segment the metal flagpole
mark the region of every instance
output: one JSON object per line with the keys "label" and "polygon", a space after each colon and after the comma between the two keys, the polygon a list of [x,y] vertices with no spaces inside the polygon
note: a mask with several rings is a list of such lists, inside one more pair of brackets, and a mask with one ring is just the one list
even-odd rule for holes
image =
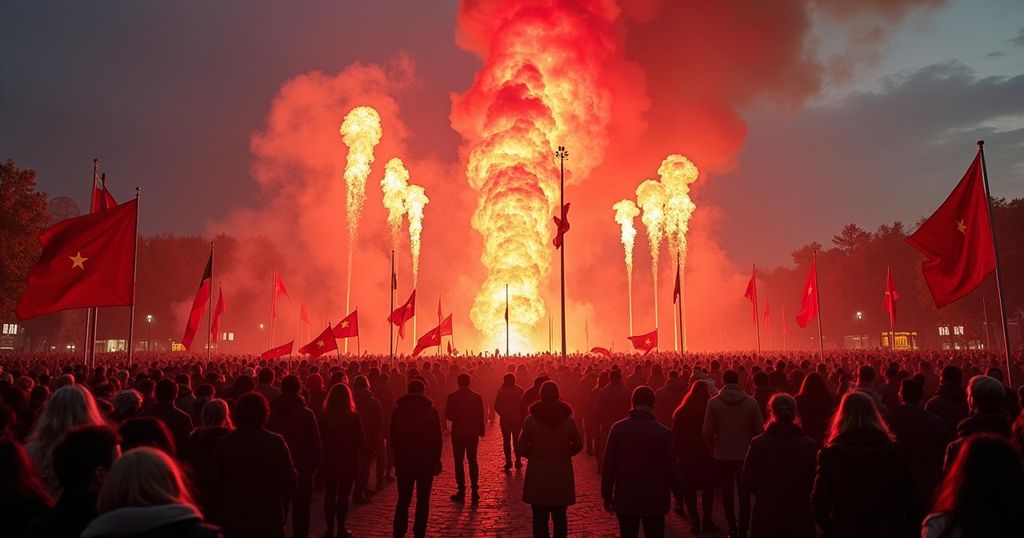
{"label": "metal flagpole", "polygon": [[980,139],[977,143],[981,157],[984,185],[991,232],[995,263],[994,271],[998,297],[999,309],[1004,345],[1008,381],[1011,387],[1016,387],[1016,378],[1012,363],[1011,357],[1008,326],[1005,311],[1005,301],[999,259],[999,251],[996,241],[996,233],[991,201],[986,162],[984,151],[984,141]]}
{"label": "metal flagpole", "polygon": [[986,345],[986,349],[991,349],[991,337],[990,324],[987,307],[987,300],[983,295],[982,300],[983,306],[984,326],[985,324]]}
{"label": "metal flagpole", "polygon": [[[389,316],[393,316],[394,310],[394,293],[397,282],[395,272],[395,262],[394,251],[392,248],[391,255],[391,280],[389,288],[390,288],[390,307]],[[394,351],[394,321],[389,319],[389,355],[391,364],[394,365],[395,360]]]}
{"label": "metal flagpole", "polygon": [[212,345],[212,322],[214,295],[214,253],[215,243],[211,241],[210,263],[211,267],[210,284],[210,293],[208,302],[207,329],[207,362],[209,363],[211,359]]}
{"label": "metal flagpole", "polygon": [[894,331],[895,323],[895,297],[890,294],[889,285],[891,278],[891,267],[887,267],[886,293],[889,295],[888,299],[890,303],[893,313],[890,314],[890,344],[889,348],[891,353],[895,351],[895,329]]}
{"label": "metal flagpole", "polygon": [[[565,259],[566,239],[563,233],[560,248],[560,279],[561,287],[560,291],[561,307],[561,360],[564,365],[566,358],[566,326],[565,291]],[[559,212],[561,213],[564,207],[564,160],[568,157],[568,153],[564,146],[559,146],[556,152],[556,156],[559,160],[560,170]]]}
{"label": "metal flagpole", "polygon": [[[509,320],[510,316],[509,307],[509,287],[506,283],[506,308],[505,312],[506,330],[506,357],[510,357],[510,325]],[[564,341],[564,335],[563,338]]]}
{"label": "metal flagpole", "polygon": [[272,288],[272,305],[270,325],[270,339],[268,349],[273,348],[276,319],[277,277],[276,267],[273,271]]}
{"label": "metal flagpole", "polygon": [[[683,321],[682,317],[683,313],[682,308],[682,300],[683,294],[681,276],[680,256],[677,252],[677,265],[676,286],[678,286],[679,292],[677,301],[678,319],[678,332],[680,336],[680,340],[682,340],[683,330]],[[681,348],[680,358],[684,352],[685,354],[685,344]]]}
{"label": "metal flagpole", "polygon": [[[92,328],[94,323],[95,307],[86,308],[87,314],[85,333],[85,340],[83,348],[84,356],[84,360],[86,367],[92,367],[92,351],[93,347],[92,340]],[[90,195],[90,203],[94,192],[96,183],[99,178],[99,159],[94,158],[93,163],[93,176],[89,191]]]}
{"label": "metal flagpole", "polygon": [[439,340],[437,348],[437,353],[439,357],[442,353],[442,348],[443,336],[439,333],[441,333],[440,326],[442,322],[442,315],[441,298],[439,294],[438,313],[438,326]]}
{"label": "metal flagpole", "polygon": [[[129,327],[127,347],[128,349],[128,361],[129,367],[132,363],[134,348],[134,320],[136,297],[137,265],[138,240],[139,236],[138,231],[138,223],[139,207],[141,195],[141,188],[137,186],[136,191],[135,240],[133,256],[132,275],[132,301],[129,310]],[[95,323],[93,329],[93,347],[95,344]],[[93,365],[95,368],[95,356],[93,359]]]}
{"label": "metal flagpole", "polygon": [[756,264],[752,264],[753,299],[754,307],[754,316],[757,350],[759,356],[761,353],[761,343],[759,325],[759,313],[757,293],[756,272]]}
{"label": "metal flagpole", "polygon": [[814,284],[817,309],[818,332],[819,340],[819,351],[821,359],[824,360],[823,334],[822,327],[822,314],[820,298],[820,288],[818,280],[816,264],[816,250],[812,250],[812,262],[815,268],[814,275],[815,273],[815,280]]}

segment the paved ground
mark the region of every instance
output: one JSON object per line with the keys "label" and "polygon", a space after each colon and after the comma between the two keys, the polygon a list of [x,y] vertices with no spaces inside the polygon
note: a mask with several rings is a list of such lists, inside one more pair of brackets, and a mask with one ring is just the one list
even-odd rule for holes
{"label": "paved ground", "polygon": [[[502,470],[504,460],[497,424],[488,424],[486,436],[481,440],[479,456],[482,500],[474,506],[467,501],[464,505],[452,502],[448,497],[456,490],[449,442],[445,439],[444,472],[435,480],[432,496],[428,537],[499,536],[509,538],[531,536],[531,512],[529,506],[521,501],[523,473],[507,473]],[[594,458],[584,454],[574,457],[576,475],[577,503],[568,510],[570,536],[614,537],[619,533],[615,516],[603,511],[600,496],[600,482]],[[389,483],[385,489],[375,494],[369,504],[353,505],[347,526],[358,537],[390,537],[396,494],[395,483]],[[672,512],[667,519],[669,537],[691,537],[689,523]],[[320,493],[315,493],[312,512],[312,536],[321,537],[325,527]],[[716,523],[724,527],[724,518],[716,509]],[[725,534],[710,533],[700,535],[707,538],[716,538]],[[413,511],[410,510],[410,537]]]}

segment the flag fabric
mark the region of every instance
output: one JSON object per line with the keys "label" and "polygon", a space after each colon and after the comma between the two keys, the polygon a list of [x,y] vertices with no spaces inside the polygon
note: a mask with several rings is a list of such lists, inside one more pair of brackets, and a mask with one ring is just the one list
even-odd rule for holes
{"label": "flag fabric", "polygon": [[757,299],[756,278],[756,274],[752,272],[752,274],[745,292],[744,297],[751,302],[751,310],[752,320],[756,321],[757,315],[756,307]]}
{"label": "flag fabric", "polygon": [[211,251],[189,314],[184,334],[182,338],[182,344],[187,350],[191,349],[191,345],[197,332],[207,304],[210,298],[212,285],[212,275],[213,253]]}
{"label": "flag fabric", "polygon": [[807,278],[802,290],[801,309],[795,319],[799,327],[806,328],[818,313],[818,293],[816,275],[815,261],[812,259]]}
{"label": "flag fabric", "polygon": [[440,346],[441,342],[441,327],[439,326],[432,329],[420,337],[413,351],[412,355],[416,357],[426,348]]}
{"label": "flag fabric", "polygon": [[290,302],[290,296],[284,282],[279,273],[275,271],[274,274],[274,288],[272,302],[272,311],[271,315],[272,319],[276,319],[277,315],[277,299],[279,295],[284,295]]}
{"label": "flag fabric", "polygon": [[270,349],[261,354],[261,359],[272,359],[284,356],[291,355],[294,343],[294,340]]}
{"label": "flag fabric", "polygon": [[335,338],[342,339],[359,336],[358,323],[358,310],[354,310],[334,327],[334,334]]}
{"label": "flag fabric", "polygon": [[927,257],[922,266],[924,276],[937,307],[942,307],[967,295],[979,285],[987,275],[995,269],[995,250],[989,213],[988,198],[985,190],[981,150],[961,180],[942,204],[906,241]]}
{"label": "flag fabric", "polygon": [[681,283],[680,266],[677,262],[677,272],[675,280],[674,288],[673,293],[673,305],[681,298]]}
{"label": "flag fabric", "polygon": [[42,249],[40,257],[29,273],[25,290],[17,303],[16,316],[22,321],[46,314],[74,308],[132,305],[134,301],[134,264],[136,244],[137,200],[133,200],[113,208],[61,221],[42,232],[39,238]]}
{"label": "flag fabric", "polygon": [[445,318],[439,325],[441,336],[449,336],[453,335],[453,325],[452,316],[451,314]]}
{"label": "flag fabric", "polygon": [[454,355],[454,350],[451,342],[449,341],[447,345],[447,351],[448,355]]}
{"label": "flag fabric", "polygon": [[658,346],[658,338],[657,329],[649,333],[635,336],[629,336],[628,338],[636,350],[643,351],[645,355]]}
{"label": "flag fabric", "polygon": [[212,341],[217,342],[218,340],[221,317],[226,309],[226,305],[224,300],[223,289],[221,285],[218,290],[218,298],[214,308],[211,324]]}
{"label": "flag fabric", "polygon": [[895,287],[894,279],[890,268],[887,268],[886,284],[883,301],[883,305],[889,316],[890,323],[890,327],[894,326],[895,322],[895,301],[899,299],[899,294]]}
{"label": "flag fabric", "polygon": [[300,353],[308,354],[313,358],[319,357],[325,353],[338,349],[332,328],[329,326],[312,341],[299,349]]}
{"label": "flag fabric", "polygon": [[596,347],[591,348],[590,352],[593,353],[602,355],[607,357],[611,355],[611,351],[607,348],[598,346],[594,346]]}
{"label": "flag fabric", "polygon": [[300,321],[308,326],[311,322],[310,315],[306,306],[304,302],[300,302]]}
{"label": "flag fabric", "polygon": [[570,204],[566,202],[561,209],[561,217],[553,217],[553,220],[556,226],[556,235],[553,240],[553,244],[556,249],[562,246],[564,239],[564,235],[570,230],[570,225],[567,217]]}
{"label": "flag fabric", "polygon": [[93,184],[91,196],[90,212],[95,213],[99,211],[115,207],[117,203],[107,189],[104,181],[98,173],[94,173]]}
{"label": "flag fabric", "polygon": [[399,337],[404,338],[404,327],[406,322],[415,317],[415,298],[416,292],[414,289],[406,302],[406,303],[396,309],[388,316],[387,321],[399,327]]}

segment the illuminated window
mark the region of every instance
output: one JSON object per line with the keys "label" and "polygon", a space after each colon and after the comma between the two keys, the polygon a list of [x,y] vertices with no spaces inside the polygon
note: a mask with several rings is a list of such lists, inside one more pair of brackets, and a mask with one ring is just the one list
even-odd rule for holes
{"label": "illuminated window", "polygon": [[939,335],[942,336],[949,336],[949,327],[938,327]]}
{"label": "illuminated window", "polygon": [[954,335],[964,335],[964,327],[962,326],[954,326],[953,329]]}

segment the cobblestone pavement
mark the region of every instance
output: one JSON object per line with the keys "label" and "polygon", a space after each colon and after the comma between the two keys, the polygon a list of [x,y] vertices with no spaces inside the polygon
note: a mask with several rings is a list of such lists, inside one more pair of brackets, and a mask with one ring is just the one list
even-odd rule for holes
{"label": "cobblestone pavement", "polygon": [[[504,538],[531,537],[531,509],[520,500],[526,461],[522,472],[503,472],[504,460],[497,423],[488,423],[486,435],[481,441],[479,452],[481,501],[474,506],[467,500],[465,504],[453,503],[449,498],[456,490],[449,439],[445,438],[442,474],[435,479],[431,500],[428,537],[500,536]],[[574,458],[576,480],[577,504],[568,508],[569,536],[613,537],[618,535],[617,518],[603,510],[600,495],[600,481],[594,458],[583,453]],[[390,482],[368,502],[351,508],[348,527],[356,537],[391,537],[391,525],[396,497],[395,482]],[[311,518],[312,536],[318,538],[323,534],[325,527],[322,505],[322,492],[314,495]],[[688,522],[673,512],[667,516],[667,537],[692,537]],[[724,519],[716,505],[716,522],[724,528]],[[726,534],[706,533],[701,538],[718,538]],[[410,537],[415,500],[410,511]]]}

